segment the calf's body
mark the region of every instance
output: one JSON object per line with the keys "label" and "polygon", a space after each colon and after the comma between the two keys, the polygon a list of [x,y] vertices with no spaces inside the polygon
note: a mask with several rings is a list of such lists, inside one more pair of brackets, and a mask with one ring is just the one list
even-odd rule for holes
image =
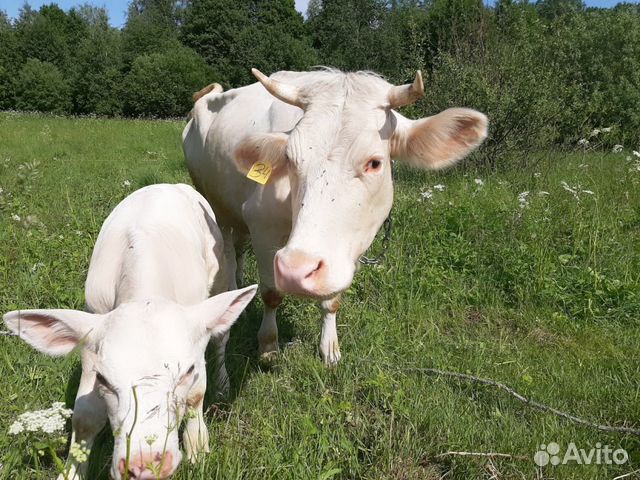
{"label": "calf's body", "polygon": [[[213,212],[203,197],[188,185],[153,185],[135,192],[121,202],[105,221],[94,248],[86,283],[86,312],[70,310],[27,310],[11,312],[3,317],[7,325],[37,349],[52,355],[65,354],[81,344],[82,374],[74,408],[72,442],[85,441],[90,448],[95,436],[109,419],[114,435],[114,450],[111,474],[116,479],[166,478],[174,472],[181,458],[177,435],[181,420],[188,410],[183,442],[188,456],[192,458],[200,451],[208,451],[208,432],[203,420],[202,404],[206,387],[205,348],[210,338],[216,342],[219,364],[219,384],[224,391],[229,386],[224,364],[224,350],[229,328],[255,294],[256,286],[207,298],[210,294],[225,291],[228,284],[223,267],[223,245]],[[84,465],[78,470],[82,476]]]}

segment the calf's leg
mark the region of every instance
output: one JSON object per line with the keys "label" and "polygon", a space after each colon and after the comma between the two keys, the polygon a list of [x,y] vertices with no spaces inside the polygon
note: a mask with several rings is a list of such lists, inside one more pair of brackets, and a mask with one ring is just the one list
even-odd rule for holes
{"label": "calf's leg", "polygon": [[[92,364],[87,365],[83,358],[83,369],[73,411],[72,422],[72,431],[71,444],[85,442],[86,448],[91,449],[97,435],[107,423],[107,415],[106,406],[95,390],[95,374]],[[75,457],[69,457],[66,464],[67,475],[60,475],[57,480],[72,479],[87,479],[88,462],[79,462]]]}
{"label": "calf's leg", "polygon": [[320,353],[323,361],[326,366],[335,366],[341,358],[336,325],[336,316],[339,305],[339,295],[332,299],[321,302],[320,306],[322,313],[322,330],[320,342]]}
{"label": "calf's leg", "polygon": [[189,393],[187,400],[187,410],[185,414],[187,418],[183,435],[183,443],[187,457],[190,461],[194,462],[200,452],[208,453],[210,451],[209,444],[209,436],[207,427],[204,421],[203,402],[206,389],[206,369],[203,362],[202,366],[198,372],[198,380]]}

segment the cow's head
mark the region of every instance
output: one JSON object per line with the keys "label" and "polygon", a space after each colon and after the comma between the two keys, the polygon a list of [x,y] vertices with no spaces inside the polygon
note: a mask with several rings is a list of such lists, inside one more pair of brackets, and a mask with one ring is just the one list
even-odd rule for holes
{"label": "cow's head", "polygon": [[[358,259],[370,245],[392,206],[393,194],[391,172],[391,159],[397,159],[423,169],[438,169],[454,164],[482,143],[487,134],[488,119],[482,113],[469,109],[453,108],[433,116],[412,121],[395,112],[395,108],[412,103],[422,96],[424,88],[421,73],[417,72],[414,83],[394,87],[376,75],[366,73],[317,72],[313,76],[301,77],[290,76],[281,81],[266,76],[254,69],[253,74],[271,94],[282,101],[300,108],[304,113],[295,127],[289,132],[254,135],[243,140],[236,149],[235,158],[240,170],[246,172],[257,160],[271,163],[274,177],[288,173],[291,186],[292,230],[287,245],[276,253],[274,264],[276,285],[281,291],[320,299],[329,298],[346,289],[351,284]],[[307,84],[299,78],[313,78]]]}
{"label": "cow's head", "polygon": [[[195,399],[201,400],[206,386],[205,349],[211,336],[220,335],[227,331],[253,297],[257,289],[255,285],[244,289],[223,293],[193,306],[182,306],[172,302],[157,299],[146,302],[134,302],[123,304],[108,314],[94,314],[73,310],[26,310],[10,312],[4,316],[5,325],[40,352],[55,356],[67,354],[80,344],[82,351],[83,382],[88,382],[86,395],[96,397],[92,403],[82,396],[77,399],[73,422],[75,430],[92,429],[85,423],[93,408],[98,418],[105,409],[114,434],[114,448],[111,475],[113,479],[122,479],[128,470],[128,478],[166,478],[174,472],[182,457],[178,443],[178,429],[185,412]],[[127,464],[127,442],[131,447]]]}

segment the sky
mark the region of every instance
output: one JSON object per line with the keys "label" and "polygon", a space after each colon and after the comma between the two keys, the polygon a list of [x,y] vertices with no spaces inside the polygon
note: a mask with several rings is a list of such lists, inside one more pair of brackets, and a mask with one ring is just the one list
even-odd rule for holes
{"label": "sky", "polygon": [[[120,27],[124,25],[129,0],[29,0],[28,2],[36,11],[43,4],[57,3],[62,9],[67,10],[74,6],[86,3],[100,7],[106,7],[109,13],[111,24],[116,27]],[[12,18],[16,18],[20,9],[26,0],[0,0],[0,10],[4,10]],[[586,5],[596,7],[611,7],[623,0],[586,0]],[[296,9],[304,14],[306,11],[309,0],[295,0]]]}

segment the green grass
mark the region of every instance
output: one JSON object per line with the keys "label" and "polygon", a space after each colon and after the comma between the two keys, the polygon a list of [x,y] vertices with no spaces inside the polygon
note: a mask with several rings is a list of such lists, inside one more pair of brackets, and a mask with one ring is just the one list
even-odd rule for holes
{"label": "green grass", "polygon": [[[343,360],[335,370],[325,370],[318,357],[319,313],[315,305],[288,298],[280,312],[281,354],[269,371],[258,367],[256,334],[260,320],[260,303],[252,304],[232,331],[227,361],[233,383],[233,399],[226,405],[208,408],[212,453],[195,465],[182,464],[177,479],[437,479],[489,478],[494,467],[502,478],[608,479],[640,468],[640,438],[602,433],[532,409],[496,389],[421,374],[411,368],[432,367],[468,373],[506,383],[530,398],[599,423],[640,425],[640,174],[625,154],[542,154],[533,167],[489,173],[460,168],[439,174],[397,168],[393,236],[384,264],[360,269],[338,315]],[[105,216],[128,192],[150,183],[188,181],[179,144],[183,123],[59,118],[0,113],[0,312],[20,308],[83,308],[83,284],[93,243]],[[53,401],[73,398],[79,358],[48,359],[14,337],[0,335],[0,433],[24,411],[49,407]],[[627,449],[631,459],[624,465],[563,465],[538,469],[532,461],[539,444],[553,441],[591,450],[597,442]],[[51,478],[53,467],[46,457],[37,463],[25,438],[0,434],[0,478]],[[449,451],[502,452],[527,459],[488,459],[437,455]],[[109,440],[93,454],[93,471],[107,471]],[[447,188],[424,200],[419,192],[440,183]],[[562,187],[561,181],[593,192],[574,195]],[[518,193],[530,191],[525,209],[519,206]],[[250,256],[246,282],[257,278]]]}

